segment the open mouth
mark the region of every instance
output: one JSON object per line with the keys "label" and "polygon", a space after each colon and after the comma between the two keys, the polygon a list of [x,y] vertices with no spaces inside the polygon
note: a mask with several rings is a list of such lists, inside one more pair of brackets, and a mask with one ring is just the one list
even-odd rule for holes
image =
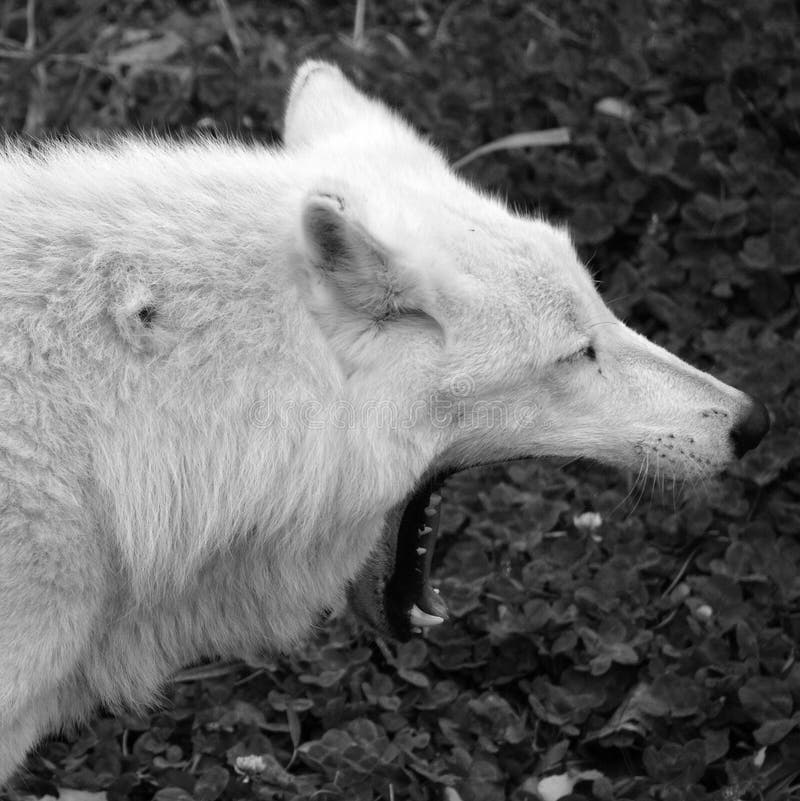
{"label": "open mouth", "polygon": [[448,617],[447,604],[429,581],[435,545],[438,534],[442,498],[439,491],[447,474],[442,474],[425,480],[403,501],[391,510],[387,517],[382,538],[365,567],[350,587],[349,596],[351,605],[358,615],[379,631],[400,640],[406,640],[423,629],[442,624]]}

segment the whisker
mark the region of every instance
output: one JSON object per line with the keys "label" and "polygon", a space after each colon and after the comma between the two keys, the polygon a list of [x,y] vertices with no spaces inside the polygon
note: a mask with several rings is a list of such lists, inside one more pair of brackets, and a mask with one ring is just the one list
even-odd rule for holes
{"label": "whisker", "polygon": [[628,517],[632,516],[638,507],[642,500],[646,491],[647,484],[647,480],[649,473],[649,454],[645,451],[644,471],[639,493],[635,500],[633,507],[629,513]]}
{"label": "whisker", "polygon": [[656,472],[653,481],[653,495],[655,495],[656,489],[656,484],[658,487],[658,500],[659,504],[664,504],[664,472],[661,468],[661,460],[656,458]]}
{"label": "whisker", "polygon": [[651,506],[653,500],[656,496],[657,484],[659,472],[659,461],[657,458],[655,461],[655,467],[654,471],[651,476],[651,489],[650,494]]}
{"label": "whisker", "polygon": [[627,292],[613,297],[605,298],[606,304],[610,305],[620,300],[630,297],[635,293],[632,292]]}
{"label": "whisker", "polygon": [[678,507],[677,481],[676,478],[673,474],[671,480],[672,485],[671,488],[672,493],[673,513],[677,515]]}
{"label": "whisker", "polygon": [[610,513],[610,516],[613,516],[625,503],[631,495],[634,489],[637,485],[637,482],[642,470],[643,464],[643,460],[640,464],[638,472],[636,476],[632,478],[628,491],[625,495],[613,508]]}

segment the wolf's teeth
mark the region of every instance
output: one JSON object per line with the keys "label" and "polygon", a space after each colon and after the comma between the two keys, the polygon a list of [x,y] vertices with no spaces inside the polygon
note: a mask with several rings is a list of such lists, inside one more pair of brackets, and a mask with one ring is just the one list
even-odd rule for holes
{"label": "wolf's teeth", "polygon": [[439,625],[444,622],[444,618],[437,615],[432,615],[422,611],[415,603],[411,609],[409,615],[409,619],[412,625],[422,628],[430,627]]}
{"label": "wolf's teeth", "polygon": [[427,549],[423,547],[419,547],[416,549],[416,553],[421,556],[427,553]]}

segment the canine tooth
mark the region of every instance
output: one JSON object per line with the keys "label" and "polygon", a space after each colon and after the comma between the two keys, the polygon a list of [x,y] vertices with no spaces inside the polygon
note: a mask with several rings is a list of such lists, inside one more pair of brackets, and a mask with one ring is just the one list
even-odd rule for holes
{"label": "canine tooth", "polygon": [[436,587],[433,587],[431,588],[434,593],[438,595],[440,594],[440,589]]}
{"label": "canine tooth", "polygon": [[432,528],[427,526],[424,526],[423,528],[419,530],[418,535],[420,537],[426,536],[432,532]]}
{"label": "canine tooth", "polygon": [[421,556],[427,553],[427,549],[423,547],[419,547],[416,549],[416,553]]}
{"label": "canine tooth", "polygon": [[409,614],[409,618],[412,625],[422,628],[434,626],[442,624],[445,620],[441,617],[436,615],[431,615],[422,611],[415,603],[411,609]]}
{"label": "canine tooth", "polygon": [[424,512],[427,517],[434,517],[439,513],[439,509],[429,506],[425,508]]}
{"label": "canine tooth", "polygon": [[442,496],[437,493],[432,493],[430,497],[430,507],[437,507],[441,504],[442,500]]}

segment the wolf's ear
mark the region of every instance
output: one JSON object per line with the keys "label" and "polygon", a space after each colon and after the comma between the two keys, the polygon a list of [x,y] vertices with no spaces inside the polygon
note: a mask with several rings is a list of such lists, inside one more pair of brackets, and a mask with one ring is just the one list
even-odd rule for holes
{"label": "wolf's ear", "polygon": [[305,144],[345,129],[351,121],[360,114],[373,113],[378,109],[382,113],[388,113],[379,102],[369,99],[347,80],[339,68],[327,62],[311,60],[303,63],[298,70],[291,86],[284,122],[284,143],[290,147]]}
{"label": "wolf's ear", "polygon": [[341,195],[333,193],[314,193],[306,198],[302,212],[301,232],[304,260],[310,274],[312,303],[315,311],[340,316],[344,312],[367,318],[378,324],[397,320],[411,315],[433,319],[434,297],[433,288],[422,272],[402,263],[400,257],[374,238],[357,218]]}

